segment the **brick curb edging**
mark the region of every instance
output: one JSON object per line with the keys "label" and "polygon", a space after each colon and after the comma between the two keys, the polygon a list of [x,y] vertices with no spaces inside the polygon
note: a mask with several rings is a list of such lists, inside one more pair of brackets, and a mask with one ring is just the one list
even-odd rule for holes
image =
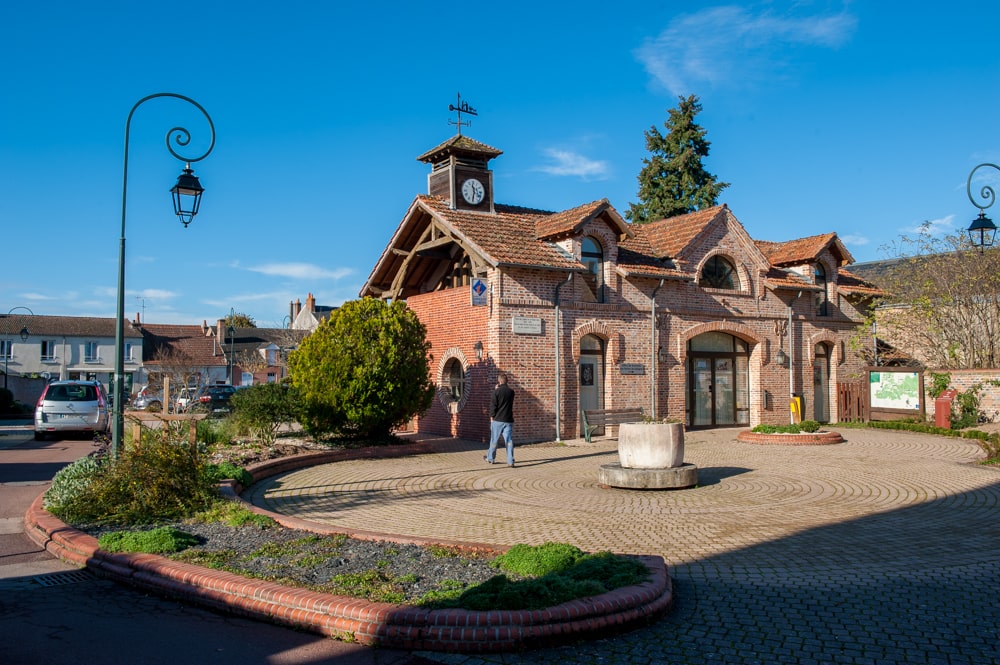
{"label": "brick curb edging", "polygon": [[[44,493],[32,503],[25,515],[25,534],[41,547],[61,559],[117,581],[215,609],[369,645],[400,649],[466,653],[502,652],[565,644],[587,637],[601,637],[647,623],[673,607],[672,583],[661,556],[639,557],[651,574],[647,582],[540,610],[501,611],[429,610],[407,605],[382,603],[289,587],[175,561],[158,555],[109,553],[99,549],[95,538],[63,523],[43,508]],[[256,480],[299,467],[364,456],[387,457],[432,451],[425,443],[410,446],[325,452],[255,464],[251,472]],[[316,531],[316,524],[254,508],[255,512],[269,514],[288,526]],[[398,542],[418,542],[385,534],[366,532],[357,536]],[[454,543],[478,550],[482,544]]]}
{"label": "brick curb edging", "polygon": [[772,434],[758,433],[748,431],[742,431],[737,436],[737,440],[747,443],[769,445],[787,445],[791,446],[804,445],[824,445],[840,443],[845,441],[841,434],[835,431],[809,433],[787,434],[776,433]]}

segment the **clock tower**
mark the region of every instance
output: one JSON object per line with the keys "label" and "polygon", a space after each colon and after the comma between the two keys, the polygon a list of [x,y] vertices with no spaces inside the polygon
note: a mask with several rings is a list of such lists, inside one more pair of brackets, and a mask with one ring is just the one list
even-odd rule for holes
{"label": "clock tower", "polygon": [[474,140],[459,134],[418,157],[417,159],[432,166],[432,170],[428,177],[428,193],[448,200],[453,209],[466,210],[491,213],[495,212],[494,205],[493,174],[488,165],[490,160],[502,154],[502,151]]}

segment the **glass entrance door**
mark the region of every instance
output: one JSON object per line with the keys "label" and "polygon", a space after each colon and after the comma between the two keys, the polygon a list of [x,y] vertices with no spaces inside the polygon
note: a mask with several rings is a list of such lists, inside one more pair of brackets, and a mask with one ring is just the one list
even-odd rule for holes
{"label": "glass entrance door", "polygon": [[712,425],[713,403],[713,382],[711,358],[697,357],[691,359],[691,372],[690,381],[692,400],[691,426],[696,427],[700,426],[705,427]]}
{"label": "glass entrance door", "polygon": [[749,350],[745,342],[726,333],[712,332],[693,338],[689,343],[688,397],[690,427],[716,427],[745,425],[749,423],[749,374],[748,370]]}

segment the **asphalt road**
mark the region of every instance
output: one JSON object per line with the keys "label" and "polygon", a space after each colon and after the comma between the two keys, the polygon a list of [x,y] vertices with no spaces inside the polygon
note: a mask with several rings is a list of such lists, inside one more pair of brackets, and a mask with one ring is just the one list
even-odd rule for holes
{"label": "asphalt road", "polygon": [[30,503],[47,488],[55,472],[92,450],[90,440],[58,440],[35,442],[27,427],[0,423],[0,663],[7,665],[75,665],[79,663],[145,665],[177,665],[181,663],[222,663],[292,665],[416,665],[429,662],[404,652],[366,648],[267,624],[223,615],[157,597],[101,579],[60,562],[34,544],[23,534],[23,515]]}

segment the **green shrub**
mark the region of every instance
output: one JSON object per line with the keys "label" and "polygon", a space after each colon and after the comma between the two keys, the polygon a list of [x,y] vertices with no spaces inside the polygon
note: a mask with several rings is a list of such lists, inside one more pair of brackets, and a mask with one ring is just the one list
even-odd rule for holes
{"label": "green shrub", "polygon": [[561,572],[573,566],[584,554],[578,547],[563,543],[548,542],[542,545],[536,546],[520,544],[514,546],[505,553],[493,559],[493,566],[505,571],[526,577],[536,577],[555,572]]}
{"label": "green shrub", "polygon": [[206,465],[205,472],[209,481],[216,484],[224,480],[231,479],[236,480],[239,484],[245,488],[250,486],[253,482],[253,476],[243,468],[237,466],[230,462],[226,461],[216,464],[210,464]]}
{"label": "green shrub", "polygon": [[804,420],[798,425],[803,432],[812,433],[816,432],[820,429],[821,425],[820,423],[814,420]]}
{"label": "green shrub", "polygon": [[222,419],[204,419],[197,422],[197,428],[196,437],[197,441],[210,447],[219,444],[227,445],[231,442],[235,434],[235,427],[230,418]]}
{"label": "green shrub", "polygon": [[981,413],[979,408],[980,404],[980,394],[982,390],[982,384],[977,383],[972,385],[965,391],[957,394],[955,400],[957,408],[957,413],[953,413],[951,417],[951,425],[953,429],[963,429],[974,426],[978,423]]}
{"label": "green shrub", "polygon": [[210,481],[199,456],[184,439],[177,440],[175,428],[166,427],[161,430],[142,429],[140,441],[127,443],[116,458],[103,463],[92,479],[66,500],[52,507],[51,512],[65,521],[75,523],[146,524],[185,516],[207,507],[217,499],[214,483]]}
{"label": "green shrub", "polygon": [[59,470],[53,478],[51,486],[44,495],[44,507],[54,514],[61,512],[64,507],[74,505],[88,489],[101,470],[105,459],[94,456],[86,456],[75,461]]}
{"label": "green shrub", "polygon": [[207,509],[196,514],[190,519],[194,521],[204,523],[221,522],[233,527],[252,525],[262,528],[269,528],[277,526],[277,522],[268,516],[255,513],[239,501],[227,500],[220,499]]}
{"label": "green shrub", "polygon": [[761,424],[754,427],[751,431],[755,433],[772,434],[778,433],[793,434],[801,433],[801,428],[799,424],[790,423],[792,424],[779,425]]}
{"label": "green shrub", "polygon": [[926,390],[930,397],[935,399],[947,390],[950,384],[950,375],[946,373],[932,373],[927,376],[930,380],[930,386],[926,388]]}
{"label": "green shrub", "polygon": [[101,549],[110,552],[138,552],[156,554],[176,553],[200,543],[195,536],[171,527],[160,527],[152,530],[142,531],[120,531],[104,533],[98,538],[98,544]]}
{"label": "green shrub", "polygon": [[241,388],[232,396],[232,405],[235,419],[239,424],[247,429],[252,437],[269,445],[274,442],[279,429],[283,424],[296,420],[299,409],[296,390],[286,383],[264,383]]}

